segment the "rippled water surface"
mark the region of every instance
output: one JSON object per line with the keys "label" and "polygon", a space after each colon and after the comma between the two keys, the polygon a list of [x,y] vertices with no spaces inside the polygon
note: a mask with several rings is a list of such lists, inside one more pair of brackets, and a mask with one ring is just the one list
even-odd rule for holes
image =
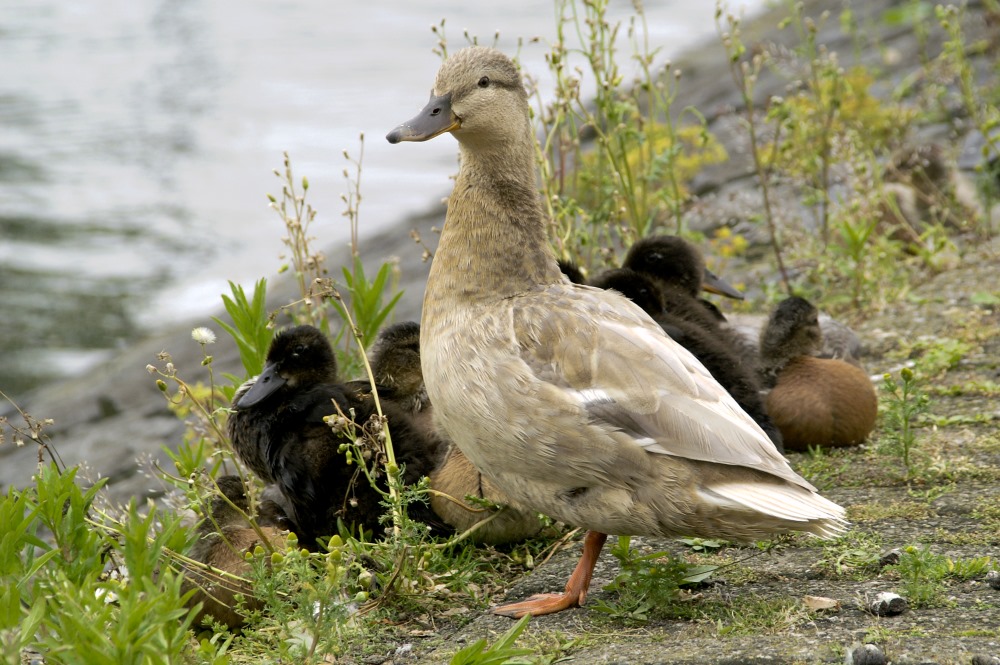
{"label": "rippled water surface", "polygon": [[[518,37],[555,36],[553,5],[533,0],[509,0],[503,3],[378,1],[372,2],[181,0],[138,2],[131,0],[7,0],[0,15],[0,358],[0,389],[14,396],[43,381],[80,371],[151,329],[214,310],[228,279],[246,283],[277,270],[282,228],[264,196],[281,190],[272,171],[281,165],[281,151],[290,151],[297,174],[310,176],[312,202],[320,212],[315,229],[323,245],[347,241],[341,215],[343,149],[357,153],[359,132],[366,133],[361,226],[368,234],[421,210],[447,191],[457,149],[452,140],[437,140],[421,146],[388,146],[382,136],[422,106],[440,61],[429,51],[436,41],[428,27],[444,18],[452,49],[463,43],[462,29],[489,38],[500,29],[499,47],[513,53]],[[666,0],[646,4],[652,43],[664,45],[667,54],[713,33],[714,4]],[[521,57],[529,73],[542,74],[545,46],[526,45]],[[630,14],[631,3],[611,2],[616,18]]]}

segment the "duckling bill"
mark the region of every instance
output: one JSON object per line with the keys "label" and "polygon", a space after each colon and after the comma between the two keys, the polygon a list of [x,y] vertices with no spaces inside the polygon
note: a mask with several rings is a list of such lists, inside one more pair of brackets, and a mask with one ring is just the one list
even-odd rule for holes
{"label": "duckling bill", "polygon": [[421,112],[437,120],[426,127],[420,116],[389,133],[389,142],[426,140],[447,131],[459,141],[461,164],[426,288],[421,322],[420,353],[424,379],[437,424],[479,470],[520,505],[589,529],[582,556],[563,593],[541,595],[494,610],[502,615],[547,614],[583,604],[606,534],[718,537],[738,541],[756,540],[796,529],[827,537],[842,531],[845,512],[792,470],[761,429],[690,353],[668,337],[642,309],[616,293],[570,283],[561,273],[548,241],[536,186],[535,145],[525,89],[514,63],[496,49],[470,47],[451,55],[438,72],[431,96],[449,102]]}

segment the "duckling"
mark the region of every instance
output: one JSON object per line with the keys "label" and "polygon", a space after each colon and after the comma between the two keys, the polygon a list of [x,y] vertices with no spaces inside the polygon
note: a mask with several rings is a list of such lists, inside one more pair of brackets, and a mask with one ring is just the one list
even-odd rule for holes
{"label": "duckling", "polygon": [[626,268],[608,270],[598,276],[591,284],[599,288],[615,290],[640,306],[674,340],[691,352],[729,393],[746,413],[763,429],[779,452],[784,451],[781,433],[769,417],[760,393],[760,386],[754,374],[746,369],[736,350],[719,339],[716,332],[704,328],[676,314],[665,306],[661,284],[657,282],[647,273],[642,273]]}
{"label": "duckling", "polygon": [[862,369],[842,360],[813,357],[822,346],[822,337],[816,308],[804,298],[790,297],[779,304],[770,317],[761,335],[761,359],[770,392],[766,399],[768,412],[781,431],[787,448],[804,451],[808,446],[842,447],[860,444],[873,429],[877,414],[877,396],[868,377]]}
{"label": "duckling", "polygon": [[[478,471],[457,447],[444,440],[441,444],[447,451],[442,462],[430,470],[429,477],[432,490],[430,504],[437,516],[459,532],[465,532],[489,516],[489,521],[476,529],[471,538],[475,542],[496,545],[523,540],[536,534],[541,528],[541,523],[535,513],[518,509],[510,505],[511,499]],[[381,395],[402,406],[428,437],[441,437],[440,432],[433,426],[431,405],[427,395],[420,364],[419,345],[419,323],[405,322],[387,327],[380,332],[370,354],[370,363]],[[504,505],[499,515],[493,516],[494,511],[464,501],[467,495]]]}
{"label": "duckling", "polygon": [[[626,255],[622,267],[650,275],[662,288],[667,309],[675,314],[709,330],[724,330],[725,317],[713,303],[700,297],[702,290],[740,300],[744,298],[743,294],[708,269],[700,252],[693,244],[678,236],[656,235],[641,239],[633,244]],[[732,332],[724,332],[726,343],[733,344],[736,338]]]}
{"label": "duckling", "polygon": [[795,529],[829,537],[843,530],[844,510],[795,473],[763,432],[689,352],[671,339],[642,309],[617,293],[570,283],[561,272],[549,244],[536,186],[535,139],[529,118],[527,94],[516,66],[500,50],[471,46],[451,55],[440,68],[428,103],[416,117],[388,133],[388,142],[421,141],[449,132],[459,141],[461,164],[426,288],[422,311],[420,348],[423,375],[438,425],[480,471],[523,506],[588,529],[581,559],[562,594],[544,594],[493,610],[505,616],[543,615],[583,604],[606,534],[716,537],[737,541],[756,540]]}
{"label": "duckling", "polygon": [[[373,400],[355,388],[338,384],[336,359],[325,335],[313,326],[296,326],[276,335],[269,348],[266,365],[256,381],[236,394],[228,427],[236,455],[266,483],[275,483],[288,506],[290,519],[298,528],[302,546],[315,547],[317,538],[337,533],[337,520],[366,531],[378,529],[383,512],[380,495],[370,484],[357,463],[348,465],[339,447],[350,439],[334,432],[324,418],[342,412],[359,428],[367,428],[376,412]],[[391,430],[397,460],[404,469],[403,484],[413,484],[437,465],[444,453],[439,440],[425,437],[402,410],[389,403],[382,405]],[[410,507],[411,517],[439,528],[443,526],[426,505],[414,502]],[[365,454],[378,455],[378,451],[366,450]]]}
{"label": "duckling", "polygon": [[[260,533],[253,529],[247,519],[249,507],[241,478],[235,476],[223,476],[216,481],[220,493],[212,499],[209,514],[200,524],[198,530],[199,538],[193,545],[189,555],[193,560],[237,577],[246,577],[252,565],[244,559],[244,554],[262,544],[261,535],[273,549],[284,549],[287,532],[262,514],[257,520]],[[244,624],[245,616],[237,611],[237,596],[243,596],[245,608],[249,611],[260,610],[264,605],[253,593],[253,589],[248,583],[193,566],[186,566],[182,592],[195,591],[186,603],[189,608],[204,603],[195,618],[194,624],[209,624],[213,619],[235,630]]]}

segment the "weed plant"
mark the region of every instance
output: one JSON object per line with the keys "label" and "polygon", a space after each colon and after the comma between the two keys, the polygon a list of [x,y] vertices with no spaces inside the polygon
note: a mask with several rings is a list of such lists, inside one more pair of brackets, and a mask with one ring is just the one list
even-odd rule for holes
{"label": "weed plant", "polygon": [[883,430],[882,446],[898,456],[906,471],[907,480],[913,479],[917,472],[915,460],[917,418],[928,410],[929,399],[919,385],[915,373],[910,368],[903,368],[900,372],[898,380],[888,373],[883,376],[883,397],[881,404],[884,425]]}

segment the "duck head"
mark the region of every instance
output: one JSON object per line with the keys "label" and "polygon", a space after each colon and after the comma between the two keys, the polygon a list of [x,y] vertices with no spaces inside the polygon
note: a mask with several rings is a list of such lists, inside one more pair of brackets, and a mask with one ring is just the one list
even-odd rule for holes
{"label": "duck head", "polygon": [[598,288],[614,290],[628,298],[638,305],[649,315],[655,317],[662,313],[665,305],[662,290],[655,280],[646,274],[627,268],[620,268],[607,270],[600,274],[590,284]]}
{"label": "duck head", "polygon": [[494,141],[506,131],[500,120],[513,114],[522,115],[527,96],[518,71],[512,62],[501,52],[491,48],[474,46],[460,50],[448,58],[439,70],[428,103],[415,117],[392,130],[385,138],[393,144],[405,141],[425,141],[449,131],[460,140]]}
{"label": "duck head", "polygon": [[781,302],[771,314],[761,337],[761,355],[767,357],[785,357],[789,358],[802,355],[814,355],[822,346],[823,340],[816,307],[804,298],[793,296]]}
{"label": "duck head", "polygon": [[260,403],[284,387],[294,388],[301,384],[337,382],[337,368],[336,359],[331,346],[325,335],[313,326],[303,325],[287,329],[277,334],[271,343],[263,370],[254,383],[240,396],[235,399],[233,405],[237,410],[249,408]]}
{"label": "duck head", "polygon": [[668,235],[659,235],[644,238],[633,244],[626,256],[623,266],[634,270],[652,275],[665,283],[676,287],[693,297],[697,297],[702,290],[740,300],[744,298],[742,293],[707,269],[701,254],[695,246],[682,238]]}

